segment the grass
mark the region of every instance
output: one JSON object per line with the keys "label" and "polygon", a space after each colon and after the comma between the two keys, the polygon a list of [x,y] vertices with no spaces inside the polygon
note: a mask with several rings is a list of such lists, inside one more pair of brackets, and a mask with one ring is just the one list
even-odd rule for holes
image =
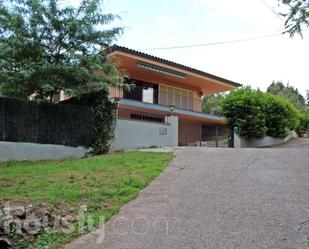
{"label": "grass", "polygon": [[[116,154],[87,158],[78,160],[74,159],[62,161],[47,161],[31,163],[29,162],[10,162],[0,165],[0,205],[7,201],[22,204],[46,205],[60,215],[76,215],[81,205],[87,205],[87,215],[92,217],[96,220],[103,216],[107,220],[116,213],[117,213],[120,207],[137,196],[138,192],[149,184],[154,178],[158,176],[171,160],[173,156],[171,153],[129,152],[125,152]],[[52,249],[60,247],[71,240],[79,234],[78,232],[67,234],[56,231],[55,233],[49,234],[41,234],[29,248],[48,248]],[[96,228],[100,224],[95,224]]]}

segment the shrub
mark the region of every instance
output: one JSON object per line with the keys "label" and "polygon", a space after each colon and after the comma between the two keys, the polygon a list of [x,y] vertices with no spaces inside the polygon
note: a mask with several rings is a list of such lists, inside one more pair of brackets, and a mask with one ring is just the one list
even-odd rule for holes
{"label": "shrub", "polygon": [[303,136],[303,135],[307,130],[309,127],[309,113],[307,112],[301,112],[303,113],[299,113],[299,122],[297,128],[296,126],[296,131],[299,136]]}
{"label": "shrub", "polygon": [[[266,136],[266,135],[279,138],[283,138],[287,136],[290,130],[294,130],[298,127],[299,119],[299,111],[288,100],[281,97],[263,93],[258,90],[254,90],[249,87],[244,87],[232,92],[221,100],[222,114],[225,116],[227,125],[231,128],[235,128],[235,132],[240,136],[249,139],[260,139]],[[305,120],[302,124],[306,124]]]}
{"label": "shrub", "polygon": [[236,128],[235,131],[239,136],[244,137],[250,139],[259,139],[263,138],[266,134],[267,129],[266,124],[266,115],[264,111],[265,99],[264,95],[259,91],[253,90],[249,87],[245,87],[232,92],[228,95],[223,98],[221,102],[222,112],[223,116],[226,118],[227,126]]}
{"label": "shrub", "polygon": [[269,94],[266,94],[266,99],[265,97],[266,103],[265,108],[266,120],[266,124],[267,130],[266,135],[279,138],[284,138],[288,135],[290,130],[294,130],[296,128],[298,121],[298,110],[287,100],[282,97]]}
{"label": "shrub", "polygon": [[114,137],[114,132],[116,117],[116,103],[109,101],[108,96],[108,90],[103,90],[84,94],[77,97],[72,98],[61,103],[66,104],[72,104],[86,106],[91,107],[94,115],[95,123],[95,141],[93,145],[93,152],[96,154],[103,154],[108,152],[110,148],[111,143]]}

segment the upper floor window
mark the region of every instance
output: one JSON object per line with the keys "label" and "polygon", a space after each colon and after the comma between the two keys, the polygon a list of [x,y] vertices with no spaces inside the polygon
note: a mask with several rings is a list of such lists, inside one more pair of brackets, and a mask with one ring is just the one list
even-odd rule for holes
{"label": "upper floor window", "polygon": [[144,82],[136,80],[134,80],[132,86],[131,85],[131,90],[124,93],[124,98],[129,99],[145,102],[147,103],[158,104],[158,85]]}

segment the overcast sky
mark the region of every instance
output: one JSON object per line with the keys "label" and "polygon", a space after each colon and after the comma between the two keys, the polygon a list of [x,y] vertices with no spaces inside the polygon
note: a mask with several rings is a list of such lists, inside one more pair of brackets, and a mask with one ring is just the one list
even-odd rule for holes
{"label": "overcast sky", "polygon": [[283,21],[268,6],[278,10],[278,2],[274,0],[150,0],[107,0],[105,3],[107,11],[117,14],[122,18],[117,23],[125,28],[124,33],[118,40],[116,44],[138,50],[186,65],[244,84],[265,90],[272,80],[281,80],[295,86],[304,96],[309,87],[309,65],[308,61],[309,55],[309,32],[304,32],[304,39],[297,37],[292,39],[287,35],[278,36],[265,39],[211,46],[180,49],[154,50],[142,50],[147,48],[168,47],[235,40],[260,36],[278,34],[283,31]]}

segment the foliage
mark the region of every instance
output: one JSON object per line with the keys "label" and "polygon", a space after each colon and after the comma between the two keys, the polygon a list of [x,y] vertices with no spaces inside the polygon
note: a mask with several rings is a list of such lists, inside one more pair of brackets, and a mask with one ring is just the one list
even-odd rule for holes
{"label": "foliage", "polygon": [[110,101],[106,98],[98,98],[95,103],[94,109],[96,133],[96,140],[93,153],[97,154],[108,153],[110,148],[111,143],[114,137],[114,132],[116,120],[116,112],[117,104]]}
{"label": "foliage", "polygon": [[244,87],[232,92],[228,95],[223,98],[221,104],[222,110],[222,114],[225,116],[228,127],[236,127],[236,133],[240,136],[245,137],[249,139],[258,139],[263,138],[266,134],[267,129],[266,124],[266,115],[264,111],[265,107],[265,103],[263,94],[248,87]]}
{"label": "foliage", "polygon": [[116,118],[116,111],[117,103],[111,102],[108,98],[108,91],[104,90],[88,93],[71,98],[60,103],[65,104],[70,104],[86,106],[91,107],[94,114],[95,124],[95,131],[96,129],[94,148],[93,152],[96,154],[104,154],[109,151],[110,145],[114,136],[114,130]]}
{"label": "foliage", "polygon": [[285,26],[286,32],[288,32],[292,38],[295,34],[298,34],[302,36],[302,32],[304,27],[309,28],[309,1],[307,0],[280,0],[284,5],[288,7],[288,13],[282,14],[285,18]]}
{"label": "foliage", "polygon": [[221,103],[222,107],[222,114],[226,117],[227,125],[232,128],[236,128],[236,133],[240,136],[249,139],[260,139],[266,136],[266,135],[281,138],[283,138],[287,136],[290,130],[294,130],[298,124],[299,111],[294,106],[294,105],[282,97],[263,93],[258,90],[254,90],[249,87],[245,87],[237,90],[224,97]]}
{"label": "foliage", "polygon": [[266,114],[266,124],[267,130],[266,135],[279,138],[284,138],[288,135],[290,130],[295,130],[298,123],[298,117],[299,111],[289,101],[282,97],[268,94],[265,99],[266,104],[264,110]]}
{"label": "foliage", "polygon": [[309,110],[309,90],[307,90],[306,93],[306,108],[308,112]]}
{"label": "foliage", "polygon": [[299,123],[297,127],[296,126],[296,131],[299,136],[303,136],[309,128],[309,113],[307,112],[303,112],[299,114]]}
{"label": "foliage", "polygon": [[285,86],[282,82],[278,81],[277,82],[273,81],[271,85],[267,88],[267,92],[271,94],[281,96],[287,99],[297,107],[300,111],[304,111],[306,107],[305,100],[303,96],[299,93],[297,89],[293,87],[288,84]]}
{"label": "foliage", "polygon": [[208,96],[204,96],[202,102],[202,111],[205,113],[218,115],[221,113],[220,104],[220,100],[222,99],[223,95],[224,94],[213,94],[215,95]]}
{"label": "foliage", "polygon": [[[61,161],[27,162],[9,162],[1,165],[0,170],[0,181],[2,184],[0,190],[0,206],[5,201],[9,201],[12,203],[20,203],[38,205],[45,204],[58,215],[63,216],[67,215],[76,216],[81,205],[87,205],[86,217],[91,217],[95,220],[99,220],[100,217],[104,217],[106,222],[113,215],[126,203],[137,196],[138,192],[149,184],[154,178],[158,176],[171,160],[174,156],[170,153],[130,152],[109,155],[92,157],[83,159],[73,159]],[[61,232],[49,233],[41,233],[31,248],[62,248],[63,245],[79,235],[78,230],[72,233],[66,234]],[[95,223],[92,229],[97,228],[99,224]]]}
{"label": "foliage", "polygon": [[49,99],[51,101],[54,94],[58,93],[62,90],[72,96],[107,88],[107,85],[123,86],[123,78],[118,71],[115,65],[107,63],[107,56],[108,48],[121,32],[122,28],[108,28],[116,17],[111,14],[104,14],[102,7],[103,0],[82,0],[78,7],[67,6],[61,0],[3,0],[0,5],[0,85],[1,91],[4,95],[22,98],[26,98],[35,93],[37,98],[43,100]]}

